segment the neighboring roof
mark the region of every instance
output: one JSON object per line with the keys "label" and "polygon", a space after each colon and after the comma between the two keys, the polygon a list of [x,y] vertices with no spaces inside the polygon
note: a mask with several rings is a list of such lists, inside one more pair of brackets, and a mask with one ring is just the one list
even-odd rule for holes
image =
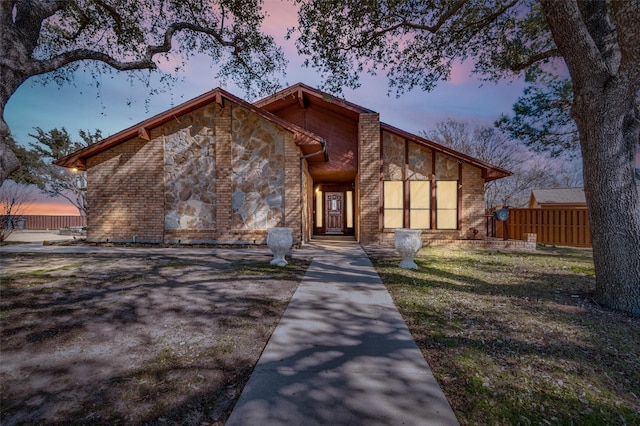
{"label": "neighboring roof", "polygon": [[582,204],[586,205],[586,200],[584,190],[583,188],[558,188],[554,189],[532,189],[532,197],[534,197],[536,202],[541,205],[546,204]]}
{"label": "neighboring roof", "polygon": [[467,163],[473,165],[482,169],[482,176],[486,181],[490,181],[510,176],[512,173],[507,170],[497,167],[452,149],[446,147],[437,143],[394,127],[385,123],[380,123],[381,130],[395,134],[403,138],[427,147]]}
{"label": "neighboring roof", "polygon": [[305,154],[322,151],[325,141],[319,136],[270,113],[231,94],[220,88],[213,90],[150,118],[117,133],[105,139],[55,161],[57,165],[70,168],[76,168],[84,170],[86,166],[86,159],[138,136],[148,140],[152,129],[193,111],[213,102],[222,105],[225,99],[234,103],[238,104],[293,133],[296,144],[309,149],[302,150]]}

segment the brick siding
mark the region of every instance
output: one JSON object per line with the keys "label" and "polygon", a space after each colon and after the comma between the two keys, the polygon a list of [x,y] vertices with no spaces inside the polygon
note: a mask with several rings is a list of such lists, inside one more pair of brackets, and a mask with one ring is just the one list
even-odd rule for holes
{"label": "brick siding", "polygon": [[87,240],[97,242],[118,242],[131,241],[157,243],[163,241],[164,215],[163,146],[161,137],[146,141],[137,137],[125,143],[116,146],[88,159],[87,164],[87,201],[90,208],[88,219]]}
{"label": "brick siding", "polygon": [[359,168],[357,180],[359,201],[357,202],[359,215],[357,236],[361,242],[366,243],[376,242],[379,237],[381,228],[380,223],[380,203],[381,189],[380,169],[381,165],[380,154],[380,141],[381,137],[379,115],[375,113],[364,113],[360,115],[358,131],[358,160]]}

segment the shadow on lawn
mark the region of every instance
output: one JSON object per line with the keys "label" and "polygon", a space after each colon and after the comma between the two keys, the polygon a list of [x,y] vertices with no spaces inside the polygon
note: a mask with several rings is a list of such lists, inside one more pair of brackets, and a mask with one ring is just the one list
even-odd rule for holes
{"label": "shadow on lawn", "polygon": [[[2,350],[0,415],[3,425],[31,423],[64,424],[145,424],[162,422],[190,424],[223,420],[237,398],[264,346],[309,263],[295,260],[286,269],[272,267],[262,260],[223,259],[210,256],[177,258],[153,256],[123,258],[68,256],[71,262],[81,259],[80,266],[63,270],[20,272],[2,277],[2,325],[0,340]],[[21,256],[35,266],[41,258],[46,269],[46,256]]]}
{"label": "shadow on lawn", "polygon": [[[418,272],[396,269],[397,259],[374,259],[374,263],[398,306],[462,424],[535,424],[552,421],[561,424],[640,424],[640,319],[601,308],[590,299],[595,285],[594,278],[571,271],[588,269],[588,255],[568,250],[539,252],[534,254],[494,253],[451,254],[432,252],[417,258]],[[558,264],[558,256],[568,259]]]}

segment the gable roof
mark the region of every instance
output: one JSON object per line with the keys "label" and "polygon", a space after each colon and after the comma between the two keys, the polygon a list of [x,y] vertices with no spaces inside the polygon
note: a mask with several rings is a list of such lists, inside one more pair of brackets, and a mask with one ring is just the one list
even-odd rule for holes
{"label": "gable roof", "polygon": [[324,108],[337,112],[352,119],[357,120],[361,113],[376,113],[371,110],[337,97],[313,88],[302,83],[298,83],[255,102],[254,105],[270,112],[276,112],[284,108],[293,104],[299,104],[302,108],[306,108],[310,104],[316,104],[320,105]]}
{"label": "gable roof", "polygon": [[411,141],[434,150],[434,151],[442,153],[482,169],[482,176],[486,181],[490,181],[510,176],[512,173],[507,170],[497,167],[460,152],[444,146],[430,140],[402,130],[385,123],[380,123],[381,130],[394,134]]}
{"label": "gable roof", "polygon": [[76,168],[82,170],[86,169],[86,159],[138,136],[146,140],[150,140],[150,130],[159,126],[213,102],[219,105],[223,105],[225,99],[237,104],[293,133],[295,143],[303,148],[303,153],[307,155],[315,152],[319,153],[323,152],[325,141],[319,136],[239,98],[220,88],[213,90],[154,116],[91,145],[55,161],[57,165],[70,168]]}
{"label": "gable roof", "polygon": [[533,189],[531,194],[532,202],[534,198],[536,202],[541,205],[546,204],[582,204],[586,205],[586,200],[584,190],[583,188],[557,188],[555,189]]}
{"label": "gable roof", "polygon": [[[274,113],[291,105],[297,104],[304,109],[310,104],[316,104],[357,121],[360,114],[368,114],[376,112],[313,88],[302,83],[298,83],[290,87],[258,101],[253,104]],[[381,122],[381,131],[386,131],[457,159],[482,169],[482,177],[488,181],[510,176],[511,172],[487,163],[457,151],[441,145],[435,142]]]}
{"label": "gable roof", "polygon": [[[136,137],[150,140],[150,130],[213,102],[222,106],[225,99],[241,106],[293,133],[295,143],[300,146],[304,156],[312,156],[316,154],[323,154],[325,162],[327,160],[326,141],[321,137],[305,129],[275,115],[276,112],[293,104],[299,104],[303,109],[310,104],[315,104],[355,120],[359,120],[360,114],[371,114],[376,112],[313,88],[302,83],[298,83],[252,104],[222,89],[218,88],[192,99],[121,131],[105,139],[55,161],[60,166],[84,170],[86,166],[86,159]],[[492,165],[424,138],[384,123],[380,123],[380,130],[392,133],[401,137],[480,168],[485,182],[512,175],[509,171]]]}

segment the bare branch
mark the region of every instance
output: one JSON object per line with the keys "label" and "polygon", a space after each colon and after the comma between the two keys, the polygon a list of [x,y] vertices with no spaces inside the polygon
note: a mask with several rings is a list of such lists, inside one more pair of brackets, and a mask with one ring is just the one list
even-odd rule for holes
{"label": "bare branch", "polygon": [[531,56],[525,61],[523,62],[512,64],[510,66],[511,71],[517,72],[523,70],[536,63],[545,59],[560,57],[562,56],[558,50],[559,49],[554,48]]}
{"label": "bare branch", "polygon": [[400,28],[412,29],[426,31],[433,33],[436,33],[448,19],[452,17],[468,0],[459,0],[454,6],[444,14],[443,14],[435,25],[431,26],[424,25],[413,23],[405,19],[403,19],[397,23],[389,27],[377,31],[371,32],[361,42],[353,44],[340,50],[350,50],[354,48],[357,49],[365,47],[372,41],[388,33]]}
{"label": "bare branch", "polygon": [[[622,65],[625,71],[630,74],[630,79],[636,82],[640,80],[640,67],[637,66],[640,62],[640,30],[637,23],[637,17],[640,12],[640,4],[637,2],[613,2],[612,6],[614,22],[615,22],[617,39],[623,61]],[[632,16],[636,16],[635,20]]]}
{"label": "bare branch", "polygon": [[117,59],[110,55],[97,51],[89,49],[78,49],[66,52],[46,60],[34,61],[31,67],[30,74],[35,75],[42,74],[53,71],[71,63],[82,60],[94,60],[102,62],[120,71],[142,69],[156,69],[157,66],[153,60],[153,58],[156,54],[169,52],[172,47],[172,38],[178,31],[187,30],[202,33],[212,36],[217,42],[226,47],[235,47],[234,54],[244,49],[239,44],[237,39],[230,41],[224,40],[222,36],[218,31],[205,27],[186,22],[178,22],[170,25],[164,35],[164,41],[161,45],[149,46],[146,48],[146,52],[143,58],[132,61],[125,61]]}
{"label": "bare branch", "polygon": [[443,14],[435,25],[431,26],[418,24],[414,23],[404,20],[402,23],[403,26],[408,28],[431,32],[431,33],[435,33],[454,15],[467,3],[467,0],[460,0],[452,6],[447,12]]}

